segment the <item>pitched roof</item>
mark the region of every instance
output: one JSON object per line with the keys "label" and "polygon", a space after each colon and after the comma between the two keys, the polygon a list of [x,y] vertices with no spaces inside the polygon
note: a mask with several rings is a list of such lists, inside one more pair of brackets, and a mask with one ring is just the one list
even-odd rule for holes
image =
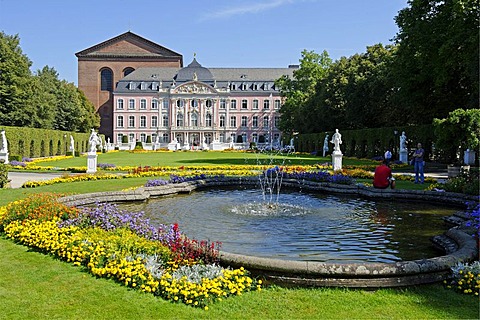
{"label": "pitched roof", "polygon": [[[183,59],[182,55],[142,37],[129,31],[120,35],[83,50],[74,54],[79,58],[89,57],[96,58],[128,57],[143,58],[173,58],[180,59],[183,65]],[[131,48],[136,50],[130,50],[127,48],[122,48],[117,45],[122,42],[132,44]]]}

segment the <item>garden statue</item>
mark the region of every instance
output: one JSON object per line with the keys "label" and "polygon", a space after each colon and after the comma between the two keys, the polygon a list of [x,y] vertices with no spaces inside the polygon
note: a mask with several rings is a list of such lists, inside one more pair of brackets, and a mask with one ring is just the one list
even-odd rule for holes
{"label": "garden statue", "polygon": [[342,145],[341,135],[338,129],[335,130],[337,131],[333,134],[331,142],[332,143],[334,144],[334,152],[338,152],[341,153],[340,146],[341,143]]}
{"label": "garden statue", "polygon": [[74,139],[72,135],[70,135],[70,151],[72,152],[72,156],[74,152],[75,147],[74,149]]}
{"label": "garden statue", "polygon": [[399,157],[399,161],[403,163],[408,163],[408,153],[406,145],[406,142],[407,138],[404,131],[403,131],[401,136],[400,137],[400,148]]}
{"label": "garden statue", "polygon": [[8,146],[5,131],[6,130],[2,130],[0,134],[1,134],[1,139],[0,152],[4,153],[8,153]]}
{"label": "garden statue", "polygon": [[329,137],[328,133],[325,137],[324,141],[323,150],[323,157],[325,157],[327,151],[328,152],[329,150],[328,141]]}
{"label": "garden statue", "polygon": [[89,139],[89,152],[96,153],[98,144],[99,145],[101,145],[101,140],[93,128]]}
{"label": "garden statue", "polygon": [[406,140],[407,138],[404,131],[403,131],[401,136],[400,137],[400,148],[401,152],[402,150],[406,150]]}

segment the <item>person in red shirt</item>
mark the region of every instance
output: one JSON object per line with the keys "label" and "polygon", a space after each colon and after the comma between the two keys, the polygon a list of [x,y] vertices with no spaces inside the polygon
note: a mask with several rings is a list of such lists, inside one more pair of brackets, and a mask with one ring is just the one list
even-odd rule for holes
{"label": "person in red shirt", "polygon": [[382,164],[375,169],[373,184],[374,188],[385,189],[389,187],[390,185],[391,189],[395,189],[395,180],[392,176],[392,172],[390,168],[387,164],[385,160],[384,160]]}

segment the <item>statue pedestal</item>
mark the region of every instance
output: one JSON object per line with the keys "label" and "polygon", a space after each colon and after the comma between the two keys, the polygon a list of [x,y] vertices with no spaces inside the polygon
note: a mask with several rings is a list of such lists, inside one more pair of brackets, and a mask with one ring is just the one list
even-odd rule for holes
{"label": "statue pedestal", "polygon": [[96,152],[88,152],[87,155],[87,173],[95,173],[97,170],[97,156]]}
{"label": "statue pedestal", "polygon": [[168,150],[172,151],[176,151],[180,149],[180,146],[178,142],[170,142],[168,145]]}
{"label": "statue pedestal", "polygon": [[224,148],[224,147],[223,143],[219,142],[220,141],[217,140],[213,141],[211,145],[212,149],[212,150],[216,151],[225,149]]}
{"label": "statue pedestal", "polygon": [[8,164],[9,162],[9,153],[7,152],[0,152],[0,161],[3,160],[4,164]]}
{"label": "statue pedestal", "polygon": [[403,163],[408,163],[408,152],[405,150],[401,150],[400,153],[399,157],[399,161]]}
{"label": "statue pedestal", "polygon": [[341,151],[334,151],[332,154],[332,160],[333,170],[335,171],[342,170],[342,163],[343,153],[342,155]]}

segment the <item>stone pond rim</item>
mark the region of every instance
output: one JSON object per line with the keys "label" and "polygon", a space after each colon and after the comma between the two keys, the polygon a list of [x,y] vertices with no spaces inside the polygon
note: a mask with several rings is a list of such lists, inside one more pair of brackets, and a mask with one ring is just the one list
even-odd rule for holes
{"label": "stone pond rim", "polygon": [[[249,256],[220,252],[221,265],[235,267],[243,267],[250,271],[253,275],[263,277],[267,283],[273,283],[285,286],[312,287],[318,286],[370,288],[406,286],[438,282],[444,280],[450,272],[450,268],[458,262],[465,262],[477,259],[479,254],[477,244],[473,237],[464,230],[457,227],[453,227],[443,234],[434,237],[436,246],[445,251],[445,255],[432,258],[391,263],[347,263],[349,264],[282,260]],[[227,178],[208,179],[151,187],[141,187],[131,191],[101,192],[69,196],[59,199],[62,203],[72,206],[88,205],[100,202],[120,202],[145,201],[152,198],[192,192],[197,189],[215,187],[237,185],[255,185],[259,182],[257,177]],[[359,185],[342,185],[330,183],[322,183],[284,179],[281,187],[296,188],[312,192],[357,195],[370,198],[432,201],[460,206],[465,206],[466,201],[473,201],[478,202],[478,197],[455,193],[429,191],[390,189],[381,190]],[[460,216],[452,216],[453,225],[458,225],[467,218]]]}

